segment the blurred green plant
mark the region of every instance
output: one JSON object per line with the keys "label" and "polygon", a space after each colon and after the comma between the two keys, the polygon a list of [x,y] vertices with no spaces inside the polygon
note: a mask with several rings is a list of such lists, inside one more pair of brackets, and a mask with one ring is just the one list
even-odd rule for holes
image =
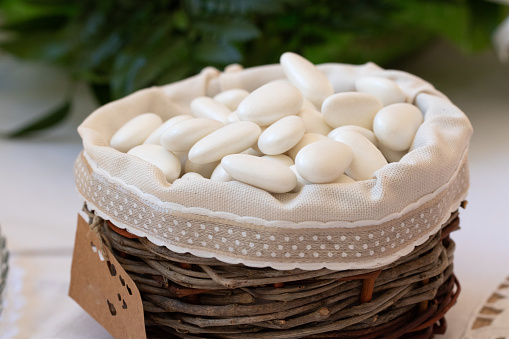
{"label": "blurred green plant", "polygon": [[[505,7],[479,0],[212,0],[153,0],[147,1],[125,0],[0,0],[0,30],[7,33],[7,38],[0,42],[0,48],[22,59],[43,61],[59,65],[67,69],[74,79],[89,83],[100,105],[144,87],[169,83],[197,73],[204,67],[210,65],[220,68],[232,63],[240,63],[246,66],[275,63],[284,51],[295,51],[315,63],[330,62],[363,63],[371,60],[385,67],[419,49],[437,37],[447,38],[465,51],[478,51],[489,47],[491,33],[504,16]],[[65,104],[33,124],[11,134],[18,136],[47,127],[64,119],[71,105]]]}

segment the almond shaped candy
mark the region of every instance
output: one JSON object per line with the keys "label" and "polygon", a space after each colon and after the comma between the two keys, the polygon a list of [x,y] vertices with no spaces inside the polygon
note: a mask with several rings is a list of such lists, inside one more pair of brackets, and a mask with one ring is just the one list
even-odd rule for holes
{"label": "almond shaped candy", "polygon": [[363,127],[358,126],[354,125],[344,125],[346,126],[341,126],[336,128],[330,132],[327,136],[327,137],[332,139],[335,140],[335,136],[342,133],[342,131],[347,130],[354,131],[359,133],[365,136],[369,140],[377,147],[379,146],[378,140],[376,138],[374,132]]}
{"label": "almond shaped candy", "polygon": [[295,160],[295,165],[298,172],[304,179],[312,183],[328,183],[333,182],[341,176],[349,166],[353,159],[353,153],[351,148],[346,144],[333,140],[322,140],[308,145],[302,148],[298,153]]}
{"label": "almond shaped candy", "polygon": [[163,132],[160,139],[161,144],[166,150],[177,152],[188,152],[195,143],[207,135],[224,126],[224,124],[216,120],[205,118],[192,118],[194,119],[185,120],[178,123]]}
{"label": "almond shaped candy", "polygon": [[317,133],[321,134],[326,135],[333,129],[325,122],[321,113],[313,109],[304,109],[304,108],[299,111],[298,116],[303,120],[305,127],[305,133]]}
{"label": "almond shaped candy", "polygon": [[181,164],[179,159],[176,155],[171,152],[169,152],[161,146],[152,144],[145,145],[140,145],[133,148],[126,153],[137,157],[152,164],[157,167],[165,174],[166,179],[170,184],[174,181],[180,176],[181,170]]}
{"label": "almond shaped candy", "polygon": [[206,178],[210,178],[214,170],[217,166],[219,163],[219,161],[203,164],[198,164],[194,163],[188,159],[185,163],[185,173],[187,173],[194,172],[199,174],[203,177]]}
{"label": "almond shaped candy", "polygon": [[171,118],[166,121],[153,132],[150,135],[144,142],[143,144],[160,144],[160,138],[164,131],[175,125],[180,122],[186,120],[193,119],[194,117],[190,115],[178,115],[172,118]]}
{"label": "almond shaped candy", "polygon": [[218,129],[204,137],[194,144],[190,150],[188,156],[190,161],[199,164],[203,164],[221,160],[224,156],[241,152],[249,148],[256,143],[261,132],[260,127],[253,122],[245,121],[230,124]]}
{"label": "almond shaped candy", "polygon": [[285,81],[273,81],[260,87],[248,95],[239,105],[237,109],[237,114],[240,120],[253,122],[261,126],[267,126],[286,116],[292,115],[296,115],[302,106],[303,98],[301,93],[296,87]]}
{"label": "almond shaped candy", "polygon": [[297,153],[305,146],[318,141],[327,139],[327,137],[321,134],[315,133],[306,133],[296,145],[291,149],[287,152],[288,156],[293,159],[295,160]]}
{"label": "almond shaped candy", "polygon": [[242,154],[232,154],[224,157],[221,162],[223,169],[233,178],[239,181],[265,190],[272,193],[285,193],[294,189],[297,184],[297,179],[294,173],[285,165],[273,160]]}
{"label": "almond shaped candy", "polygon": [[190,105],[190,108],[195,117],[202,118],[207,118],[215,120],[226,123],[228,119],[228,115],[232,112],[229,108],[223,104],[209,97],[202,96],[197,98],[193,99]]}
{"label": "almond shaped candy", "polygon": [[286,52],[281,55],[280,59],[280,63],[285,74],[291,83],[297,87],[303,93],[304,97],[311,101],[315,106],[320,107],[325,99],[326,98],[334,93],[333,87],[326,76],[311,62],[299,55],[291,52]]}
{"label": "almond shaped candy", "polygon": [[420,110],[414,105],[406,103],[397,103],[385,107],[376,114],[374,121],[373,128],[375,135],[380,143],[392,150],[397,151],[404,151],[409,149],[417,131],[423,121],[423,116]]}
{"label": "almond shaped candy", "polygon": [[306,185],[311,185],[312,183],[304,179],[298,172],[295,165],[291,165],[293,166],[289,166],[289,167],[295,175],[297,179],[297,182],[296,187],[290,192],[297,192],[301,191],[302,187]]}
{"label": "almond shaped candy", "polygon": [[382,103],[385,106],[396,103],[402,103],[406,101],[406,96],[396,82],[390,79],[381,77],[363,77],[356,80],[355,85],[356,91],[366,93],[376,96]]}
{"label": "almond shaped candy", "polygon": [[374,116],[379,110],[383,108],[382,102],[376,97],[370,94],[355,92],[346,92],[342,93],[338,93],[328,97],[323,103],[322,108],[322,114],[326,123],[334,128],[346,125],[357,125],[372,130]]}
{"label": "almond shaped candy", "polygon": [[220,93],[214,96],[214,100],[228,107],[231,111],[235,111],[242,100],[244,100],[249,94],[248,90],[242,89],[230,89],[232,90],[227,90]]}
{"label": "almond shaped candy", "polygon": [[159,115],[152,113],[147,113],[136,116],[127,122],[114,134],[110,140],[110,146],[122,152],[126,152],[134,147],[142,144],[147,137],[163,123],[161,118]]}
{"label": "almond shaped candy", "polygon": [[386,160],[378,148],[371,143],[365,136],[357,132],[349,130],[344,130],[335,136],[335,140],[336,140],[350,146],[353,152],[353,159],[350,165],[345,171],[348,176],[357,181],[370,179],[373,177],[373,173],[384,166],[388,164]]}
{"label": "almond shaped candy", "polygon": [[262,153],[270,155],[277,155],[286,152],[297,144],[303,136],[305,132],[305,125],[300,117],[293,115],[282,118],[271,125],[260,134],[258,141],[258,148]]}
{"label": "almond shaped candy", "polygon": [[262,158],[265,158],[270,160],[277,161],[289,167],[293,165],[294,165],[294,163],[293,159],[286,155],[282,154],[278,154],[276,155],[263,155]]}
{"label": "almond shaped candy", "polygon": [[210,177],[211,180],[225,182],[233,181],[234,180],[223,168],[221,164],[222,163],[219,163],[212,173]]}

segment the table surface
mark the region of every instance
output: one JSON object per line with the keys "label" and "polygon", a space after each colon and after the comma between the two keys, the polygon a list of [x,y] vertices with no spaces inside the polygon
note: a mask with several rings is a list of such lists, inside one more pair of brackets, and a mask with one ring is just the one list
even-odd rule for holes
{"label": "table surface", "polygon": [[[82,147],[75,128],[95,106],[85,85],[77,84],[72,113],[65,123],[43,134],[23,139],[0,139],[0,221],[2,232],[6,235],[11,255],[5,308],[0,318],[0,338],[112,338],[106,331],[67,296],[70,276],[70,268],[77,212],[81,209],[82,201],[74,186],[73,163]],[[474,338],[469,329],[485,301],[509,275],[509,223],[505,217],[506,197],[509,189],[509,65],[502,65],[491,52],[466,57],[442,41],[411,59],[399,64],[397,68],[416,74],[432,83],[466,113],[475,128],[469,152],[471,179],[467,210],[461,211],[461,231],[452,234],[458,246],[455,255],[455,271],[462,285],[462,291],[458,303],[447,315],[448,333],[438,338]],[[18,127],[38,114],[61,103],[71,82],[61,70],[42,65],[22,64],[0,53],[0,134]],[[498,331],[509,331],[507,327]]]}

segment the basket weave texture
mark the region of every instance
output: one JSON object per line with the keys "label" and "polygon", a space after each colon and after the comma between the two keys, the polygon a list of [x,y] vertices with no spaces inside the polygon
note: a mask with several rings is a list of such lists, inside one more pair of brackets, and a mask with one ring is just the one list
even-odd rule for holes
{"label": "basket weave texture", "polygon": [[336,271],[326,269],[307,271],[298,269],[281,271],[270,268],[255,268],[225,263],[212,258],[201,258],[188,254],[175,253],[163,246],[157,246],[145,238],[135,236],[86,210],[89,214],[91,227],[99,231],[104,243],[135,282],[142,296],[147,332],[154,337],[205,338],[365,338],[432,338],[435,333],[444,333],[446,326],[443,315],[454,304],[459,292],[459,285],[453,273],[453,256],[455,245],[448,234],[459,227],[458,211],[454,212],[440,230],[408,255],[387,266],[377,269]]}

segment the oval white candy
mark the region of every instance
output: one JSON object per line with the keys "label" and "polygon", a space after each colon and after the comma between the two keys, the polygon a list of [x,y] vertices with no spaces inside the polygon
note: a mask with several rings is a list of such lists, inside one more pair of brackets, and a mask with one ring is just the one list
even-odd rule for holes
{"label": "oval white candy", "polygon": [[229,108],[222,104],[209,97],[201,96],[203,97],[198,97],[192,100],[190,107],[192,112],[196,117],[201,118],[207,118],[219,121],[225,123],[227,122],[228,116],[231,112]]}
{"label": "oval white candy", "polygon": [[234,180],[223,168],[221,164],[220,162],[214,170],[210,177],[211,180],[225,182],[233,181]]}
{"label": "oval white candy", "polygon": [[250,148],[257,140],[260,135],[261,131],[260,127],[256,124],[248,121],[239,122],[227,125],[211,133],[200,140],[190,149],[188,157],[193,163],[203,164],[218,161],[226,155],[238,153]]}
{"label": "oval white candy", "polygon": [[333,182],[341,176],[349,166],[353,159],[353,153],[350,147],[343,143],[332,140],[322,140],[303,147],[298,153],[295,160],[295,165],[298,172],[305,180],[314,183],[328,183]]}
{"label": "oval white candy", "polygon": [[182,176],[185,172],[185,163],[187,162],[188,158],[188,152],[171,152],[173,153],[179,158],[181,165],[181,171],[180,176]]}
{"label": "oval white candy", "polygon": [[386,159],[389,163],[394,162],[399,162],[403,156],[407,154],[408,152],[407,150],[403,151],[395,151],[388,148],[382,144],[381,143],[378,147]]}
{"label": "oval white candy", "polygon": [[219,161],[214,162],[205,164],[198,164],[194,163],[188,159],[185,164],[185,173],[193,172],[197,173],[201,175],[205,178],[210,178],[212,173],[219,163]]}
{"label": "oval white candy", "polygon": [[338,179],[333,182],[335,183],[351,183],[356,182],[355,180],[345,174],[341,174],[341,175]]}
{"label": "oval white candy", "polygon": [[182,179],[192,179],[190,178],[197,179],[201,179],[204,177],[198,173],[194,172],[187,172],[189,173],[185,173],[181,178]]}
{"label": "oval white candy", "polygon": [[387,106],[378,112],[374,119],[373,130],[379,142],[388,148],[395,151],[404,151],[409,149],[417,131],[423,121],[423,116],[420,110],[415,105],[404,103],[399,103]]}
{"label": "oval white candy", "polygon": [[327,136],[327,137],[332,139],[335,140],[335,136],[339,134],[341,134],[342,131],[347,130],[354,131],[359,133],[365,136],[369,140],[377,147],[378,147],[378,141],[375,136],[374,132],[363,127],[354,125],[344,125],[346,126],[341,126],[336,128],[330,132]]}
{"label": "oval white candy", "polygon": [[297,114],[302,105],[303,99],[301,92],[295,87],[289,83],[284,81],[276,81],[265,84],[248,95],[239,105],[237,109],[237,114],[240,120],[253,122],[261,126],[267,126],[286,116]]}
{"label": "oval white candy", "polygon": [[374,116],[383,106],[380,100],[376,97],[370,94],[355,92],[346,92],[344,93],[337,93],[327,98],[322,105],[322,114],[327,124],[334,128],[346,125],[357,125],[368,129],[372,129]]}
{"label": "oval white candy", "polygon": [[180,122],[163,132],[160,139],[161,145],[170,151],[181,152],[189,151],[196,142],[214,131],[224,126],[224,124],[216,120],[205,118],[195,118]]}
{"label": "oval white candy", "polygon": [[298,172],[295,165],[293,165],[289,167],[295,175],[297,179],[297,183],[296,187],[290,192],[300,192],[303,186],[312,184],[312,183],[304,179]]}
{"label": "oval white candy", "polygon": [[258,151],[260,150],[255,150],[254,147],[256,145],[252,145],[254,146],[242,152],[239,153],[241,154],[245,154],[255,156],[261,156],[264,154]]}
{"label": "oval white candy", "polygon": [[126,152],[136,146],[141,145],[148,136],[162,124],[162,120],[160,116],[153,113],[147,113],[136,116],[127,122],[114,134],[110,140],[110,146],[122,152]]}
{"label": "oval white candy", "polygon": [[264,158],[275,161],[277,161],[289,167],[293,165],[294,165],[294,163],[293,159],[286,155],[282,154],[279,154],[275,155],[265,155],[261,157]]}
{"label": "oval white candy", "polygon": [[222,159],[221,163],[225,171],[235,179],[242,182],[265,190],[274,193],[285,193],[290,191],[296,187],[297,181],[296,177],[292,171],[286,166],[276,161],[243,154],[235,154],[226,156]]}
{"label": "oval white candy", "polygon": [[[303,103],[301,107],[301,111],[303,109],[317,110],[317,107],[307,99],[305,98],[303,98]],[[319,107],[321,107],[320,105]]]}
{"label": "oval white candy", "polygon": [[163,133],[166,129],[170,128],[180,122],[186,120],[193,119],[194,117],[190,115],[179,115],[169,119],[166,121],[160,126],[145,140],[143,144],[160,144],[160,138]]}
{"label": "oval white candy", "polygon": [[242,121],[238,118],[236,111],[231,113],[230,113],[227,118],[227,123],[233,123]]}
{"label": "oval white candy", "polygon": [[352,162],[346,171],[346,174],[353,179],[357,181],[370,179],[373,177],[373,173],[387,164],[386,160],[378,148],[377,148],[365,137],[361,134],[354,131],[345,130],[340,134],[336,135],[335,140],[345,143],[352,149],[354,156]]}
{"label": "oval white candy", "polygon": [[169,152],[159,145],[148,144],[146,145],[140,145],[131,149],[126,153],[135,156],[152,164],[160,169],[164,174],[168,182],[171,183],[179,177],[181,172],[181,166],[179,158],[171,152]]}
{"label": "oval white candy", "polygon": [[326,135],[333,129],[323,120],[323,115],[319,112],[315,110],[307,109],[301,109],[298,114],[304,123],[305,127],[305,133],[316,133]]}
{"label": "oval white candy", "polygon": [[326,136],[316,133],[306,133],[296,145],[286,153],[291,157],[289,158],[295,159],[296,156],[299,151],[305,146],[318,141],[322,140],[326,140],[327,138]]}
{"label": "oval white candy", "polygon": [[291,52],[286,52],[280,56],[280,63],[285,74],[291,83],[301,90],[305,98],[309,99],[312,103],[318,107],[320,107],[325,98],[335,93],[333,87],[326,76],[311,62],[299,55]]}
{"label": "oval white candy", "polygon": [[232,90],[227,90],[220,93],[214,96],[214,100],[228,107],[231,111],[235,111],[242,100],[244,100],[249,94],[248,90],[240,89],[230,89]]}
{"label": "oval white candy", "polygon": [[363,77],[358,79],[355,83],[356,91],[366,93],[376,96],[382,103],[385,106],[396,103],[402,103],[406,101],[406,96],[396,82],[390,79],[381,77]]}
{"label": "oval white candy", "polygon": [[259,149],[263,154],[274,155],[284,153],[296,145],[303,136],[305,132],[305,125],[300,117],[293,115],[282,118],[271,125],[259,135],[258,144]]}

